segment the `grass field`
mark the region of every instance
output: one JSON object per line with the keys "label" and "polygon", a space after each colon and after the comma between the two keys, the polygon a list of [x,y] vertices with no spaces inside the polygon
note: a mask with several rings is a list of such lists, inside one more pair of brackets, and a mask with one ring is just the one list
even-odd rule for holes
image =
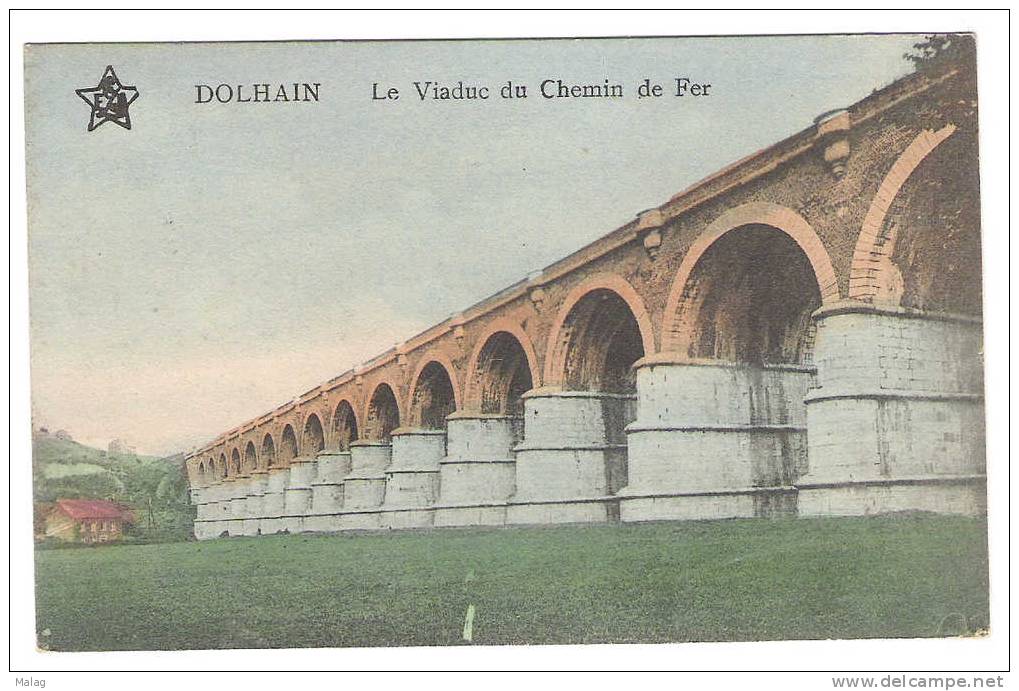
{"label": "grass field", "polygon": [[919,637],[972,633],[988,627],[986,528],[983,520],[927,515],[904,515],[863,518],[788,519],[326,535],[286,535],[184,543],[38,551],[36,558],[37,626],[41,648],[75,650],[468,644],[463,639],[465,611],[474,604],[473,644],[643,642],[808,638]]}

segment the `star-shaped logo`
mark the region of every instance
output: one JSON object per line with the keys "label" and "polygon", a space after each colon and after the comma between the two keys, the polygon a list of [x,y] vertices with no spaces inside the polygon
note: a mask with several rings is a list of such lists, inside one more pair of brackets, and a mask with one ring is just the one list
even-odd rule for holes
{"label": "star-shaped logo", "polygon": [[98,85],[92,88],[77,89],[75,93],[93,109],[87,131],[91,132],[106,122],[112,122],[126,129],[131,130],[131,124],[128,108],[139,96],[137,88],[133,86],[126,86],[121,83],[111,65],[105,69]]}

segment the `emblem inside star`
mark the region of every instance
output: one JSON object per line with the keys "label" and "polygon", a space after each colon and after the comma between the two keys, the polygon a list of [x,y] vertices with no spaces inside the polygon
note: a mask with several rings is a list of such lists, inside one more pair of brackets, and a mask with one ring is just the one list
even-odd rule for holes
{"label": "emblem inside star", "polygon": [[77,89],[75,93],[90,106],[92,110],[88,130],[90,132],[107,122],[112,122],[126,129],[131,130],[131,122],[129,112],[129,107],[139,96],[137,88],[133,86],[126,86],[121,83],[112,66],[108,65],[105,70],[98,85],[92,88]]}

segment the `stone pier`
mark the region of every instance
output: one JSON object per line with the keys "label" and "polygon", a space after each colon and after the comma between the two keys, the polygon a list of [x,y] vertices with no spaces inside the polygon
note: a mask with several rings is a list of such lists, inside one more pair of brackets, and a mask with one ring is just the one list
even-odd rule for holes
{"label": "stone pier", "polygon": [[534,390],[524,395],[524,439],[516,448],[516,492],[508,508],[507,522],[518,523],[602,522],[618,519],[618,499],[613,495],[626,484],[626,441],[621,437],[626,421],[632,417],[634,397],[629,395],[579,391]]}
{"label": "stone pier", "polygon": [[447,418],[447,455],[440,463],[439,501],[435,509],[434,526],[500,525],[506,522],[507,502],[516,490],[515,454],[513,450],[522,424],[521,418],[506,415],[488,414],[454,413]]}
{"label": "stone pier", "polygon": [[310,513],[312,496],[312,484],[316,475],[316,466],[312,457],[297,457],[292,460],[288,473],[287,485],[284,496],[283,529],[291,533],[304,532],[304,519]]}
{"label": "stone pier", "polygon": [[363,440],[350,443],[351,472],[344,478],[344,495],[341,525],[342,529],[368,529],[381,527],[380,513],[386,490],[386,473],[391,461],[391,444],[387,442]]}
{"label": "stone pier", "polygon": [[326,450],[319,453],[316,459],[317,474],[315,480],[311,483],[312,493],[310,514],[305,520],[305,527],[307,531],[322,532],[336,531],[342,527],[339,514],[343,507],[344,497],[344,478],[350,473],[351,463],[349,451]]}
{"label": "stone pier", "polygon": [[980,319],[846,302],[816,312],[818,386],[806,396],[810,471],[798,481],[801,515],[853,515],[912,509],[979,515],[986,511],[986,476],[983,415],[982,332]]}
{"label": "stone pier", "polygon": [[240,536],[244,535],[244,523],[247,516],[247,498],[249,490],[250,475],[237,475],[231,486],[231,494],[229,514],[228,532],[230,536]]}
{"label": "stone pier", "polygon": [[263,513],[263,502],[268,480],[268,473],[264,470],[253,470],[248,483],[243,517],[242,534],[246,536],[255,536],[260,534],[260,524]]}
{"label": "stone pier", "polygon": [[263,504],[262,517],[260,521],[260,534],[272,534],[281,532],[286,528],[283,517],[285,513],[285,492],[289,475],[288,470],[284,468],[270,468],[263,497]]}
{"label": "stone pier", "polygon": [[391,433],[391,464],[385,473],[386,485],[381,521],[385,527],[397,528],[426,527],[432,525],[432,508],[438,496],[440,460],[446,455],[446,432],[441,430],[399,428]]}
{"label": "stone pier", "polygon": [[637,363],[638,417],[626,428],[629,448],[629,486],[623,491],[620,512],[623,521],[770,516],[796,513],[795,479],[806,470],[806,427],[804,399],[813,375],[813,367],[789,365],[756,365],[706,361],[693,362],[666,355]]}

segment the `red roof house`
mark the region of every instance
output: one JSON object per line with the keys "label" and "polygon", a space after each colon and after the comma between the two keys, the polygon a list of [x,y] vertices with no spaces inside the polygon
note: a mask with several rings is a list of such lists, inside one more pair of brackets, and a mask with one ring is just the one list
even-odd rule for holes
{"label": "red roof house", "polygon": [[77,541],[87,543],[101,543],[119,540],[123,536],[124,524],[134,522],[133,514],[125,507],[112,501],[87,499],[58,499],[48,513],[46,519],[45,536],[68,541]]}

